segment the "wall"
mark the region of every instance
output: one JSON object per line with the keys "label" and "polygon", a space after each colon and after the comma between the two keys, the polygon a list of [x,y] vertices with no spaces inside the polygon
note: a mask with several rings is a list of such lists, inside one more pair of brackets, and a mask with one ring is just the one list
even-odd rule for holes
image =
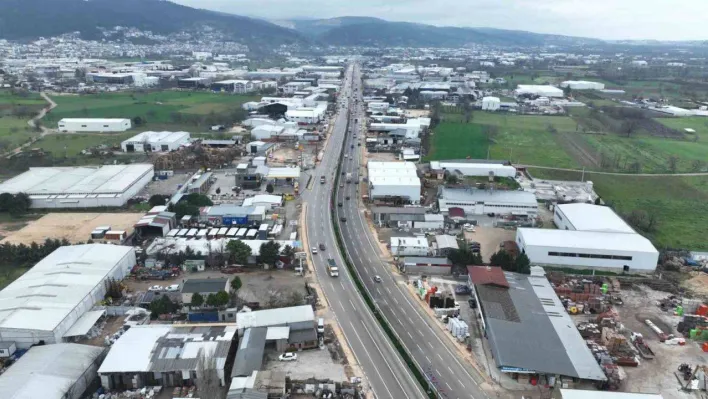
{"label": "wall", "polygon": [[568,219],[557,206],[554,209],[554,223],[558,229],[563,230],[576,230],[569,221]]}

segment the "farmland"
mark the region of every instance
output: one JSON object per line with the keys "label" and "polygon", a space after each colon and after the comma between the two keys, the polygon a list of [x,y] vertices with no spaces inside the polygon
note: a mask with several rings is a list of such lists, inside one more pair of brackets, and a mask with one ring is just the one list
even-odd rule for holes
{"label": "farmland", "polygon": [[38,134],[27,124],[27,120],[33,116],[42,108],[46,106],[46,102],[38,94],[24,92],[20,94],[5,90],[0,90],[0,152],[4,152],[10,149],[14,148],[27,141],[34,135]]}

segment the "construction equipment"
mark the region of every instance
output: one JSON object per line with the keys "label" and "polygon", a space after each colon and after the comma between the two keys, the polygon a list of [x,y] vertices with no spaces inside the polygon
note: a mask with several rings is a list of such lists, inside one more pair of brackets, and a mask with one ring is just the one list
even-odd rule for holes
{"label": "construction equipment", "polygon": [[631,342],[632,342],[642,358],[647,359],[652,359],[656,356],[649,346],[644,342],[643,337],[640,333],[632,332],[631,337]]}

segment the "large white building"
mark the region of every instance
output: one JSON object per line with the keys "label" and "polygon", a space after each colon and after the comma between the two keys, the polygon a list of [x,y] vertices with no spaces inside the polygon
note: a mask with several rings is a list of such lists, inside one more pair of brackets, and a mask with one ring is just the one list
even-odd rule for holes
{"label": "large white building", "polygon": [[324,120],[325,116],[326,107],[315,107],[313,108],[302,108],[290,110],[286,111],[285,116],[288,121],[295,122],[299,124],[316,124],[321,122]]}
{"label": "large white building", "polygon": [[[18,348],[27,348],[42,341],[47,344],[62,343],[65,337],[85,334],[103,313],[102,311],[90,311],[92,307],[104,299],[106,291],[105,281],[109,279],[122,280],[137,262],[134,247],[103,244],[87,244],[60,247],[38,263],[31,269],[0,292],[0,341],[16,342]],[[85,328],[85,331],[76,331],[78,327]]]}
{"label": "large white building", "polygon": [[150,164],[135,164],[131,165],[110,165],[98,167],[44,167],[30,168],[27,172],[23,173],[0,184],[0,193],[25,193],[30,196],[32,208],[80,208],[103,207],[119,207],[124,205],[129,199],[138,194],[152,179],[154,175],[154,166]]}
{"label": "large white building", "polygon": [[501,105],[501,100],[497,97],[483,97],[482,102],[482,110],[492,111],[496,111],[500,109]]}
{"label": "large white building", "polygon": [[554,222],[561,230],[521,228],[517,230],[516,242],[527,255],[533,264],[560,267],[572,267],[584,269],[593,269],[647,273],[653,272],[657,267],[659,253],[649,240],[636,232],[609,208],[590,204],[562,204],[554,208]]}
{"label": "large white building", "polygon": [[175,132],[163,131],[158,132],[152,131],[148,131],[140,133],[126,140],[121,143],[121,147],[123,151],[128,153],[135,152],[166,152],[176,150],[183,146],[189,145],[190,141],[190,133],[182,131]]}
{"label": "large white building", "polygon": [[515,95],[521,95],[526,94],[533,95],[541,97],[557,98],[564,97],[564,93],[563,90],[553,86],[547,85],[519,85],[515,91]]}
{"label": "large white building", "polygon": [[79,399],[94,380],[98,366],[95,360],[100,356],[104,349],[100,347],[67,343],[38,346],[32,348],[0,376],[0,397],[6,399],[31,399],[35,398],[52,399]]}
{"label": "large white building", "polygon": [[459,173],[465,176],[487,177],[491,175],[495,177],[509,177],[514,178],[516,175],[516,169],[512,166],[499,163],[482,163],[466,162],[444,161],[430,161],[430,169],[438,173],[442,173],[446,172],[453,173]]}
{"label": "large white building", "polygon": [[599,82],[585,81],[563,81],[559,86],[563,88],[568,87],[572,90],[602,90],[606,87],[604,84]]}
{"label": "large white building", "polygon": [[421,184],[415,164],[408,162],[382,162],[368,161],[368,170],[369,198],[372,200],[376,199],[399,198],[414,204],[419,203],[421,194]]}
{"label": "large white building", "polygon": [[58,123],[58,130],[62,132],[121,132],[129,130],[132,127],[130,119],[124,118],[63,118]]}
{"label": "large white building", "polygon": [[441,187],[439,193],[438,204],[440,212],[445,213],[449,212],[449,208],[460,208],[464,211],[466,215],[483,215],[492,213],[496,215],[506,215],[511,214],[532,216],[538,214],[538,204],[534,194],[526,191],[494,190],[487,190],[460,188],[449,188]]}
{"label": "large white building", "polygon": [[425,237],[390,237],[391,253],[395,256],[428,256],[430,250],[428,242]]}

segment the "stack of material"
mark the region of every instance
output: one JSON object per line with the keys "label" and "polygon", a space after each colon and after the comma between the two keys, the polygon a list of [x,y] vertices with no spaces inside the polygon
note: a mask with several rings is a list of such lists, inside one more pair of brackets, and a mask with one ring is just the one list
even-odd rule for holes
{"label": "stack of material", "polygon": [[464,321],[457,318],[450,318],[448,321],[447,328],[451,333],[455,337],[462,340],[469,335],[469,331],[468,326]]}
{"label": "stack of material", "polygon": [[623,365],[634,366],[638,365],[635,351],[629,343],[626,337],[617,333],[611,329],[606,327],[602,329],[602,342],[612,356],[616,358],[616,363]]}
{"label": "stack of material", "polygon": [[597,324],[588,322],[584,322],[578,324],[577,328],[581,335],[585,340],[590,339],[597,340],[601,338],[601,330]]}
{"label": "stack of material", "polygon": [[693,330],[704,330],[708,329],[708,320],[706,317],[699,315],[685,315],[682,321],[678,323],[677,331],[687,337],[696,338],[696,336],[700,336],[703,334],[694,333]]}

